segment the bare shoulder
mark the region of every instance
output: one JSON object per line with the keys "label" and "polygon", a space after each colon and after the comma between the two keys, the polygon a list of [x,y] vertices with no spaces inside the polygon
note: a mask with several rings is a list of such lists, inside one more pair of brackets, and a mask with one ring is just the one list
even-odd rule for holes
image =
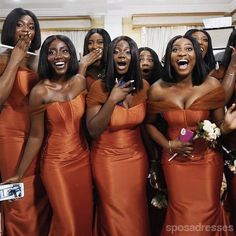
{"label": "bare shoulder", "polygon": [[78,85],[81,89],[81,91],[86,89],[86,80],[84,76],[80,74],[75,74],[77,75],[74,75],[71,81],[76,85]]}
{"label": "bare shoulder", "polygon": [[46,87],[44,81],[41,81],[37,83],[33,88],[30,93],[30,97],[29,99],[30,105],[40,105],[44,103],[48,96],[48,90],[47,85]]}
{"label": "bare shoulder", "polygon": [[149,90],[148,95],[149,99],[152,100],[158,100],[162,98],[164,93],[166,93],[167,85],[168,84],[161,79],[159,79],[159,80],[152,84],[152,85]]}
{"label": "bare shoulder", "polygon": [[216,78],[212,76],[209,75],[206,80],[205,83],[206,85],[211,87],[213,89],[219,87],[221,85],[220,81]]}

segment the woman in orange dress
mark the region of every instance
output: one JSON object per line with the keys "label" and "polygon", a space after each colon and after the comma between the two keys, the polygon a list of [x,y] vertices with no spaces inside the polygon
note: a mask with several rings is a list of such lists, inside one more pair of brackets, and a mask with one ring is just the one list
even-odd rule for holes
{"label": "woman in orange dress", "polygon": [[[41,174],[52,208],[52,218],[50,229],[49,236],[63,236],[67,235],[74,236],[84,235],[88,236],[92,236],[92,181],[88,147],[81,126],[81,120],[85,110],[85,93],[86,85],[85,78],[78,74],[78,62],[74,46],[68,37],[61,35],[52,35],[47,38],[41,47],[38,70],[40,81],[32,90],[30,96],[30,105],[32,110],[31,121],[31,127],[29,136],[20,165],[15,176],[8,180],[8,182],[14,182],[19,181],[32,161],[35,155],[39,150],[42,144],[41,169]],[[46,133],[44,138],[44,131],[46,128]]]}
{"label": "woman in orange dress", "polygon": [[[40,30],[38,21],[36,17],[31,11],[20,8],[16,8],[9,13],[4,22],[1,37],[1,43],[14,47],[13,51],[7,50],[0,57],[0,127],[0,168],[1,180],[4,181],[10,177],[13,176],[22,157],[22,154],[29,132],[30,123],[27,111],[29,95],[31,88],[35,85],[38,80],[38,76],[33,67],[32,63],[36,56],[31,56],[25,52],[28,50],[32,52],[40,48],[41,42]],[[3,231],[7,235],[42,236],[47,235],[50,221],[50,209],[47,196],[43,187],[39,173],[38,156],[35,152],[35,160],[26,171],[24,180],[25,196],[20,200],[12,202],[1,202],[1,215]]]}
{"label": "woman in orange dress", "polygon": [[97,214],[97,219],[95,231],[95,235],[102,236],[129,236],[133,235],[138,236],[149,236],[148,214],[146,194],[146,184],[148,172],[148,161],[140,131],[140,126],[145,117],[146,111],[146,102],[148,86],[147,82],[141,78],[138,56],[138,49],[136,43],[130,38],[126,36],[121,36],[114,39],[109,46],[105,80],[98,80],[93,83],[89,91],[87,102],[88,107],[86,117],[87,125],[90,135],[94,138],[91,149],[91,156],[93,175],[98,193]]}
{"label": "woman in orange dress", "polygon": [[[165,207],[160,205],[155,207],[153,204],[153,198],[159,197],[159,193],[160,188],[165,188],[165,182],[163,176],[163,172],[160,163],[161,150],[160,146],[155,143],[149,136],[144,127],[142,134],[143,139],[145,144],[148,155],[150,166],[149,182],[155,184],[148,184],[147,188],[148,196],[149,220],[150,221],[151,235],[155,236],[160,234],[161,229],[164,221],[166,209]],[[144,79],[151,85],[159,79],[161,78],[162,72],[163,69],[158,56],[154,50],[148,47],[140,47],[139,49],[140,65],[142,77]],[[159,116],[156,122],[159,126],[164,127],[165,123],[161,116]],[[157,188],[158,185],[159,191]]]}
{"label": "woman in orange dress", "polygon": [[[227,107],[229,107],[236,102],[236,86],[235,82],[236,76],[236,30],[233,30],[228,40],[227,46],[219,69],[212,72],[212,75],[220,80],[225,89],[227,93]],[[230,219],[236,233],[236,175],[229,169],[227,165],[225,167],[225,174],[227,182],[227,199],[226,203],[227,209],[230,213]],[[230,151],[236,150],[236,129],[234,131],[224,136],[222,140],[224,148]],[[225,152],[225,158],[228,159],[227,154]]]}
{"label": "woman in orange dress", "polygon": [[[150,87],[149,98],[149,114],[147,120],[147,128],[149,133],[155,142],[159,143],[163,148],[162,161],[168,192],[168,199],[169,203],[165,223],[162,230],[161,236],[171,235],[182,236],[187,235],[202,236],[233,235],[233,226],[229,222],[223,209],[220,202],[220,190],[222,181],[224,164],[222,154],[217,149],[213,149],[206,141],[199,139],[192,142],[190,141],[184,142],[179,140],[180,132],[183,127],[192,131],[196,130],[198,122],[205,120],[210,120],[220,123],[224,118],[224,111],[225,95],[224,90],[219,81],[213,77],[207,76],[207,71],[201,55],[201,51],[198,43],[194,38],[187,36],[176,36],[168,43],[166,51],[163,79],[159,80]],[[222,133],[227,132],[235,128],[236,124],[235,103],[228,111],[223,122],[221,124],[221,129]],[[166,136],[157,129],[154,124],[155,119],[158,113],[161,113],[168,124],[168,131]],[[170,159],[175,153],[175,158]]]}
{"label": "woman in orange dress", "polygon": [[84,42],[83,57],[81,54],[80,57],[80,69],[79,73],[86,76],[87,89],[90,90],[89,89],[91,85],[95,80],[104,78],[105,72],[105,68],[107,61],[107,53],[109,44],[111,40],[109,33],[104,29],[100,28],[93,28],[88,31],[85,37]]}

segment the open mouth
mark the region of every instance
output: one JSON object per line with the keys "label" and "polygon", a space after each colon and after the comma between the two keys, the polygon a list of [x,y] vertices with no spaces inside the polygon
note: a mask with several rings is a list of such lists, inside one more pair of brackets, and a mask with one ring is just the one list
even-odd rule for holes
{"label": "open mouth", "polygon": [[143,69],[142,68],[142,72],[146,74],[148,74],[150,71],[150,69],[145,69],[147,68]]}
{"label": "open mouth", "polygon": [[121,61],[117,63],[119,66],[126,66],[126,62],[125,61]]}
{"label": "open mouth", "polygon": [[188,65],[189,61],[185,59],[180,59],[182,60],[178,60],[177,63],[180,69],[186,69]]}
{"label": "open mouth", "polygon": [[65,62],[56,62],[54,63],[57,68],[64,68],[65,64]]}

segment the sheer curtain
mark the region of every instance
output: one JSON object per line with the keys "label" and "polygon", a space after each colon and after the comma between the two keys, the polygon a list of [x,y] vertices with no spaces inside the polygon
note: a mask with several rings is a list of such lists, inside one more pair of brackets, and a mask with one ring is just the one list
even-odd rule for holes
{"label": "sheer curtain", "polygon": [[57,34],[64,35],[70,38],[74,45],[76,49],[78,60],[79,58],[79,53],[83,53],[83,49],[84,39],[87,32],[88,31],[43,31],[43,30],[41,31],[42,43],[46,38],[47,37],[51,35]]}
{"label": "sheer curtain", "polygon": [[173,37],[177,35],[181,35],[185,34],[186,31],[192,28],[200,28],[198,29],[202,28],[198,26],[174,26],[170,27],[159,27],[151,28],[143,27],[141,30],[141,43],[142,47],[146,46],[151,48],[157,53],[160,60],[162,60],[163,56],[164,56],[166,47],[169,40]]}

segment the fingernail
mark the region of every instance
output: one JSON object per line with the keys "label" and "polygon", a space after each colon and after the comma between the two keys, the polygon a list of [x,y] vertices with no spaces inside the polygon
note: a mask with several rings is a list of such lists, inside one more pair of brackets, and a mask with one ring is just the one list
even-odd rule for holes
{"label": "fingernail", "polygon": [[135,82],[133,81],[135,80],[130,80],[131,83]]}

